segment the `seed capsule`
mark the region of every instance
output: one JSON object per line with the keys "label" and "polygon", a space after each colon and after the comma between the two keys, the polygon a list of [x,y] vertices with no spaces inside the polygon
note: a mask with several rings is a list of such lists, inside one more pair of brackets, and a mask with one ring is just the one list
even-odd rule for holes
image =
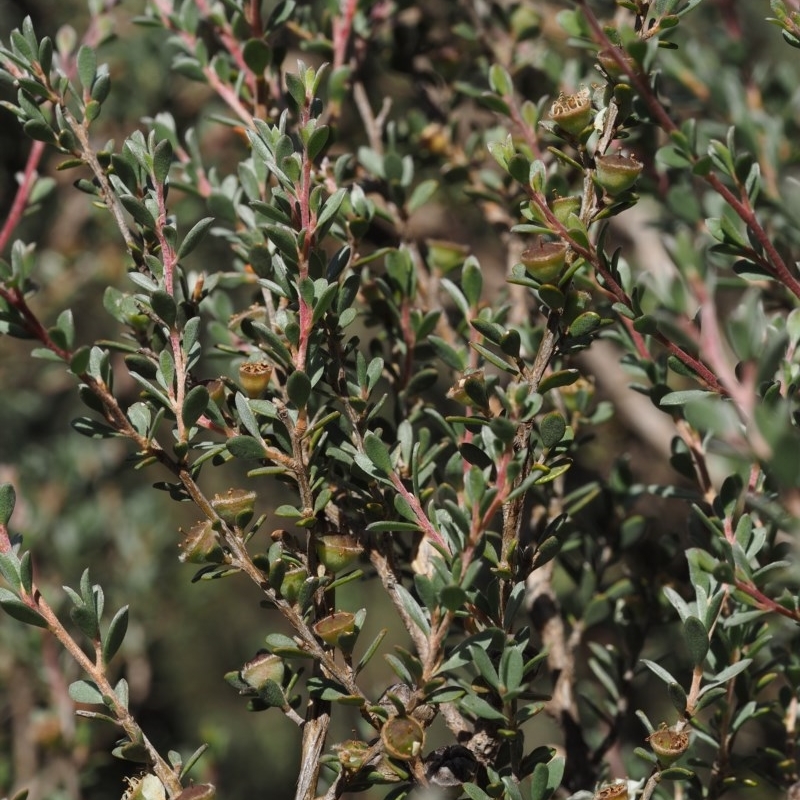
{"label": "seed capsule", "polygon": [[574,136],[580,134],[590,123],[593,116],[590,93],[588,89],[583,87],[577,93],[566,95],[561,93],[551,106],[549,113],[551,119],[564,131]]}
{"label": "seed capsule", "polygon": [[539,238],[534,245],[523,251],[520,257],[521,262],[531,276],[542,283],[553,283],[557,281],[565,265],[567,250],[567,246],[561,242],[549,242]]}
{"label": "seed capsule", "polygon": [[383,726],[381,730],[381,737],[385,750],[391,757],[406,761],[413,759],[421,753],[424,743],[424,730],[420,724],[411,717],[391,717]]}
{"label": "seed capsule", "polygon": [[552,209],[555,216],[562,224],[566,224],[568,219],[571,214],[579,214],[582,200],[580,196],[567,196],[565,197],[558,197],[553,200],[552,205]]}
{"label": "seed capsule", "polygon": [[279,684],[283,681],[285,666],[283,661],[279,656],[265,652],[259,654],[243,665],[240,671],[240,676],[242,680],[254,689],[258,690],[264,687],[269,680]]}
{"label": "seed capsule", "polygon": [[355,628],[355,615],[349,612],[338,611],[316,623],[313,627],[316,634],[328,645],[337,646],[345,653],[352,651]]}
{"label": "seed capsule", "polygon": [[239,382],[247,396],[252,399],[256,399],[262,396],[266,390],[271,378],[273,368],[271,364],[263,361],[257,362],[245,362],[239,368]]}
{"label": "seed capsule", "polygon": [[600,789],[594,795],[593,800],[628,800],[629,796],[627,781],[621,780]]}
{"label": "seed capsule", "polygon": [[183,562],[203,564],[212,563],[222,563],[224,559],[224,552],[219,542],[217,534],[209,520],[196,523],[184,536],[184,540],[179,546],[181,552],[178,558]]}
{"label": "seed capsule", "polygon": [[332,573],[337,573],[354,563],[363,551],[363,547],[352,536],[341,534],[330,534],[319,537],[316,543],[316,552],[320,562]]}
{"label": "seed capsule", "polygon": [[663,722],[661,727],[649,736],[647,740],[662,766],[668,766],[682,756],[689,746],[689,735],[687,731],[668,727]]}
{"label": "seed capsule", "polygon": [[211,499],[211,505],[226,524],[244,527],[253,517],[256,494],[253,490],[229,489],[224,496],[217,494]]}
{"label": "seed capsule", "polygon": [[596,170],[595,175],[597,183],[611,196],[618,195],[632,187],[637,180],[643,169],[643,164],[633,157],[619,154],[599,156],[595,159]]}

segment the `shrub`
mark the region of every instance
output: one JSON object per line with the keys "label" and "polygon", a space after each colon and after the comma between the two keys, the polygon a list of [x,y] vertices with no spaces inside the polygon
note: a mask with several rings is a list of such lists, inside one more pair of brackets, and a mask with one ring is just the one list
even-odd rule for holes
{"label": "shrub", "polygon": [[[102,462],[93,472],[107,485],[141,486],[142,477],[192,511],[182,531],[178,561],[196,566],[193,582],[251,583],[272,615],[268,633],[240,608],[252,598],[232,591],[226,607],[253,651],[224,677],[250,711],[267,711],[279,730],[299,729],[295,798],[332,800],[346,793],[544,800],[548,798],[779,796],[796,794],[797,621],[798,383],[800,337],[795,89],[791,49],[774,50],[761,8],[697,0],[578,1],[558,11],[546,3],[278,3],[151,0],[133,31],[115,2],[90,2],[86,26],[41,37],[28,17],[0,48],[6,109],[33,143],[0,235],[0,330],[35,344],[29,355],[54,363],[30,395],[47,403],[46,377],[68,375],[86,409],[71,425],[97,448],[123,443],[133,478]],[[214,797],[213,769],[178,752],[186,737],[145,721],[146,696],[130,699],[136,649],[125,637],[135,616],[116,596],[143,590],[168,601],[185,572],[159,572],[170,528],[139,487],[95,537],[124,564],[112,610],[88,570],[57,600],[57,566],[23,548],[17,520],[12,482],[0,488],[0,605],[14,619],[50,634],[41,639],[4,626],[5,643],[27,642],[3,670],[8,693],[30,684],[15,676],[15,662],[44,669],[54,704],[117,730],[113,755],[132,763],[126,798]],[[63,252],[60,292],[47,259],[19,237],[26,227],[44,243],[69,189],[44,172],[48,153],[98,211],[86,253]],[[177,89],[171,100],[133,83],[134,106],[152,96],[145,120],[127,120],[113,65],[130,42],[140,41],[141,67],[157,63],[165,43]],[[78,779],[102,787],[68,716],[54,723],[69,781],[45,780],[32,794],[78,797]],[[128,275],[91,263],[107,322],[92,318],[101,301],[82,301],[79,265],[108,259],[112,240]],[[236,797],[275,787],[259,762],[220,781],[219,792]],[[773,0],[771,21],[790,47],[800,47],[800,16],[789,3]],[[67,519],[75,519],[78,449],[59,476]],[[165,110],[195,83],[203,92],[186,119]],[[25,761],[4,762],[4,781],[25,797]],[[137,636],[179,637],[159,618],[136,621]],[[180,633],[202,639],[205,627],[189,612]],[[186,682],[204,665],[191,658],[173,666]],[[83,674],[52,653],[55,638]],[[29,509],[43,499],[22,482]]]}

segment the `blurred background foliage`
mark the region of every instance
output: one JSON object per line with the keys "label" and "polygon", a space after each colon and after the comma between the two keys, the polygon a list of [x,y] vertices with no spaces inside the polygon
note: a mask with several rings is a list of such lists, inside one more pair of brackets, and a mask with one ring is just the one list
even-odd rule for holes
{"label": "blurred background foliage", "polygon": [[[53,602],[62,583],[74,584],[86,564],[102,580],[111,607],[130,602],[132,623],[121,661],[140,722],[155,743],[182,741],[188,753],[203,739],[212,746],[199,768],[229,800],[266,796],[276,799],[292,796],[299,732],[279,715],[248,715],[240,699],[223,685],[222,674],[239,666],[260,644],[266,629],[257,591],[239,580],[191,584],[192,569],[177,562],[178,527],[191,525],[195,517],[150,487],[151,478],[128,469],[126,444],[113,439],[100,443],[79,437],[65,422],[81,412],[73,383],[60,365],[29,360],[27,343],[3,337],[0,346],[0,482],[13,481],[21,495],[14,524],[35,554],[40,582]],[[464,173],[474,169],[489,183],[494,170],[484,164],[484,145],[496,120],[453,90],[459,82],[484,87],[486,67],[512,41],[468,41],[457,30],[487,8],[512,8],[538,32],[514,53],[515,83],[522,96],[537,102],[592,79],[554,17],[564,3],[430,0],[424,3],[381,1],[391,20],[375,38],[362,76],[374,108],[390,96],[401,148],[414,154],[420,174],[447,166],[442,204],[409,221],[418,236],[455,242],[478,255],[498,297],[506,290],[503,236],[509,211],[463,196]],[[664,56],[666,81],[680,117],[701,116],[723,134],[731,122],[774,159],[762,169],[778,198],[787,178],[796,173],[800,86],[795,52],[781,44],[779,31],[764,23],[768,3],[715,0],[705,3],[682,24],[680,49]],[[26,782],[35,798],[92,800],[120,795],[128,767],[92,744],[112,741],[114,732],[72,717],[63,681],[78,672],[39,631],[0,617],[0,795]],[[124,285],[127,265],[109,218],[71,188],[72,175],[54,172],[54,157],[44,166],[57,185],[37,213],[24,220],[17,237],[37,243],[44,287],[34,302],[45,321],[66,305],[74,309],[81,341],[111,336],[101,298],[106,285]],[[117,38],[103,46],[99,57],[110,62],[114,89],[97,125],[105,137],[119,141],[156,110],[167,109],[181,127],[197,125],[207,158],[224,174],[233,169],[245,146],[240,134],[209,119],[216,106],[208,89],[170,72],[164,32],[137,28],[130,19],[143,10],[142,2],[122,2],[114,12]],[[613,485],[672,481],[657,427],[635,426],[635,415],[618,414],[603,424],[570,479],[576,486],[594,476],[610,474],[609,489],[578,518],[586,536],[598,535],[616,512]],[[656,587],[686,582],[682,536],[688,514],[683,503],[649,498],[643,508],[639,557],[647,561]],[[0,0],[0,39],[30,14],[38,34],[54,36],[65,23],[81,31],[88,19],[84,0]],[[0,126],[0,218],[6,217],[30,143],[7,116]],[[614,226],[631,264],[659,281],[658,260],[664,256],[655,227],[646,241],[628,239],[625,216]],[[658,654],[679,675],[684,659],[680,631],[665,607]],[[344,108],[338,137],[349,150],[365,142],[353,108]],[[675,233],[688,192],[674,184],[665,202],[673,217],[655,221]],[[384,602],[382,591],[366,582],[350,586],[353,608]],[[577,552],[572,570],[561,571],[560,586],[567,598],[583,566]],[[219,244],[206,242],[200,256],[210,264],[229,258]],[[305,2],[305,12],[324,16],[335,2]],[[628,704],[653,708],[654,699],[638,696],[634,680]],[[557,734],[546,720],[537,719],[543,744]],[[287,62],[293,64],[302,42],[290,41]],[[599,13],[613,14],[614,2],[596,2]],[[80,787],[71,765],[83,763]],[[600,390],[613,393],[614,372]],[[196,203],[176,195],[172,203]]]}

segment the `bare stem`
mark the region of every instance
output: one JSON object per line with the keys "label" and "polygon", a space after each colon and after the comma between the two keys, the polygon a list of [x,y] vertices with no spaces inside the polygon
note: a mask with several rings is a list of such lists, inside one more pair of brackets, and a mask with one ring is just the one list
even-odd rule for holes
{"label": "bare stem", "polygon": [[44,143],[40,141],[34,141],[28,156],[21,180],[8,215],[0,231],[0,254],[4,250],[21,219],[37,177],[37,172],[45,147]]}

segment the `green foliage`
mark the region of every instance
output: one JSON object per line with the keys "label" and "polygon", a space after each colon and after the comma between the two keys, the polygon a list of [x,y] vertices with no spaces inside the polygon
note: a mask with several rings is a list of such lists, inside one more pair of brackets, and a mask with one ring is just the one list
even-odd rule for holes
{"label": "green foliage", "polygon": [[[727,8],[726,31],[708,42],[701,32],[713,14],[701,0],[618,1],[613,23],[605,5],[582,0],[554,15],[548,3],[437,4],[430,10],[351,2],[299,4],[152,0],[130,35],[167,43],[173,74],[202,91],[210,110],[187,122],[155,107],[125,138],[99,145],[117,91],[111,39],[117,4],[90,2],[86,29],[40,37],[28,18],[0,44],[0,77],[12,92],[2,104],[34,145],[0,238],[0,333],[36,343],[30,355],[60,365],[86,408],[71,427],[87,438],[125,447],[130,466],[200,518],[184,533],[178,560],[195,565],[194,580],[251,582],[274,617],[257,627],[250,658],[224,676],[249,709],[300,731],[296,800],[358,792],[524,800],[665,796],[671,780],[692,800],[756,786],[760,796],[788,790],[798,779],[794,737],[798,685],[796,532],[800,453],[797,186],[789,171],[796,122],[790,115],[791,81],[747,60],[741,30],[754,12]],[[82,672],[63,683],[81,715],[117,726],[113,756],[143,766],[125,797],[212,797],[216,789],[187,776],[203,749],[188,759],[151,742],[131,706],[130,681],[117,673],[137,606],[106,613],[104,590],[83,571],[77,590],[64,585],[66,613],[10,526],[16,489],[0,485],[0,606],[13,619],[52,634]],[[46,147],[111,225],[127,271],[123,282],[98,275],[108,321],[96,336],[61,296],[44,312],[31,298],[51,280],[40,253],[16,235],[25,208],[33,212],[55,185],[37,177]],[[403,61],[403,27],[428,42],[407,64],[428,114],[405,103],[373,108],[381,73]],[[650,469],[602,456],[627,430],[642,432],[659,457]],[[771,13],[789,46],[800,46],[798,14],[776,0]],[[371,586],[383,604],[344,607]],[[230,152],[218,158],[206,132],[211,125]],[[502,253],[502,271],[481,246],[484,236]],[[658,501],[670,510],[664,521],[647,506]],[[276,517],[288,528],[262,531]]]}

